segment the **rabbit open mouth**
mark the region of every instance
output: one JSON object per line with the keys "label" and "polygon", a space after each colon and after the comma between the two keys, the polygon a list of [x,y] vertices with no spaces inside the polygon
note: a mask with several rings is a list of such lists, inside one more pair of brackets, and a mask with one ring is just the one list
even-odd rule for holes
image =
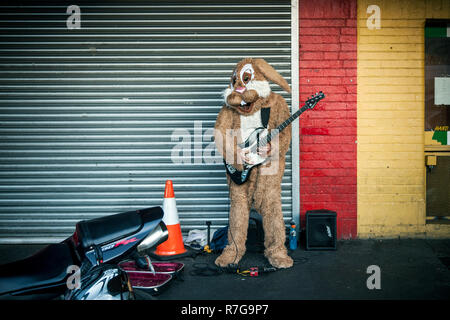
{"label": "rabbit open mouth", "polygon": [[247,103],[246,104],[243,100],[240,106],[238,106],[238,108],[239,110],[244,113],[248,113],[252,111],[253,107],[253,103],[249,102]]}

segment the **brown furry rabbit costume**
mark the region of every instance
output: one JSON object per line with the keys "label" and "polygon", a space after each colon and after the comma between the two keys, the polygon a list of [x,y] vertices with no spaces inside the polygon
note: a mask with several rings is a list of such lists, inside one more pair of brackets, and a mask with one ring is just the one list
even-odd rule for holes
{"label": "brown furry rabbit costume", "polygon": [[[281,183],[285,167],[285,156],[290,146],[291,132],[290,127],[281,132],[270,144],[259,150],[259,154],[269,156],[269,161],[252,169],[249,179],[242,185],[235,184],[227,174],[231,204],[229,218],[228,244],[221,255],[214,261],[218,265],[224,267],[233,263],[237,264],[243,256],[246,250],[246,243],[249,218],[249,212],[252,207],[262,215],[265,238],[265,249],[264,254],[272,265],[278,268],[290,268],[293,264],[293,260],[287,254],[287,250],[285,246],[285,225],[283,219],[281,199]],[[281,75],[263,59],[255,59],[247,58],[238,63],[233,73],[229,87],[224,92],[224,99],[225,103],[218,115],[215,125],[215,145],[224,158],[238,170],[242,170],[242,159],[248,159],[246,154],[236,145],[246,140],[245,133],[261,126],[261,108],[270,108],[270,115],[267,128],[274,129],[290,116],[288,106],[283,97],[271,91],[268,80],[277,84],[287,92],[291,92],[289,85]]]}

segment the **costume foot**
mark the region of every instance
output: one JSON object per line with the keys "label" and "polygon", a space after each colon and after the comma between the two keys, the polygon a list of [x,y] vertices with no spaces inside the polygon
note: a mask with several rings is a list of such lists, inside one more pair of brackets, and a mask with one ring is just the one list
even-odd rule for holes
{"label": "costume foot", "polygon": [[225,248],[222,254],[215,260],[215,264],[218,266],[222,267],[226,267],[230,264],[237,264],[241,258],[243,256],[241,255],[237,255],[235,250],[227,250],[227,248]]}
{"label": "costume foot", "polygon": [[281,254],[279,255],[274,255],[267,257],[271,265],[277,268],[289,268],[293,266],[293,259],[286,254],[287,255],[283,255]]}

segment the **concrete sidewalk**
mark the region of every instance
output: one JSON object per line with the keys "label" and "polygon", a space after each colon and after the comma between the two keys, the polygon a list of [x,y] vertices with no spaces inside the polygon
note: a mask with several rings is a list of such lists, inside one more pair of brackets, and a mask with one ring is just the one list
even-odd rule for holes
{"label": "concrete sidewalk", "polygon": [[[450,271],[448,266],[450,257],[450,240],[397,239],[399,240],[357,240],[339,241],[337,251],[306,251],[302,248],[290,253],[296,262],[293,268],[265,274],[258,277],[243,277],[237,274],[224,273],[213,276],[196,276],[191,273],[198,264],[205,263],[212,265],[218,254],[207,254],[199,255],[195,258],[185,258],[176,260],[185,263],[184,281],[175,280],[157,299],[164,300],[169,299],[188,300],[201,300],[220,299],[228,300],[271,299],[281,300],[290,299],[450,299]],[[0,247],[1,264],[30,255],[43,246],[29,245],[7,246]],[[367,279],[372,275],[367,273],[367,268],[372,265],[379,266],[381,289],[368,290]],[[248,252],[240,263],[244,267],[267,264],[266,260],[261,253]]]}

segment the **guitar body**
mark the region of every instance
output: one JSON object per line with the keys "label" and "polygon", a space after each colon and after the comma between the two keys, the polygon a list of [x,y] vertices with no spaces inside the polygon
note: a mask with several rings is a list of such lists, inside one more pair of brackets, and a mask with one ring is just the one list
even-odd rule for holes
{"label": "guitar body", "polygon": [[247,165],[258,165],[266,161],[266,158],[260,156],[257,152],[257,150],[260,146],[260,142],[268,136],[269,132],[266,128],[261,127],[254,130],[249,136],[246,141],[238,145],[243,151],[248,151],[247,155],[251,161]]}
{"label": "guitar body", "polygon": [[235,168],[235,167],[231,165],[226,163],[224,159],[224,161],[225,167],[227,172],[231,179],[235,184],[240,185],[246,182],[248,179],[250,175],[251,170],[258,165],[245,165],[244,163],[244,170],[240,171]]}
{"label": "guitar body", "polygon": [[257,152],[260,142],[267,138],[269,132],[265,127],[261,127],[254,130],[249,136],[246,141],[238,145],[243,151],[248,151],[247,155],[250,159],[250,163],[244,162],[243,166],[245,170],[239,171],[233,166],[224,162],[225,164],[226,170],[233,182],[239,185],[245,183],[250,175],[251,170],[255,167],[265,162],[268,158],[261,157]]}

